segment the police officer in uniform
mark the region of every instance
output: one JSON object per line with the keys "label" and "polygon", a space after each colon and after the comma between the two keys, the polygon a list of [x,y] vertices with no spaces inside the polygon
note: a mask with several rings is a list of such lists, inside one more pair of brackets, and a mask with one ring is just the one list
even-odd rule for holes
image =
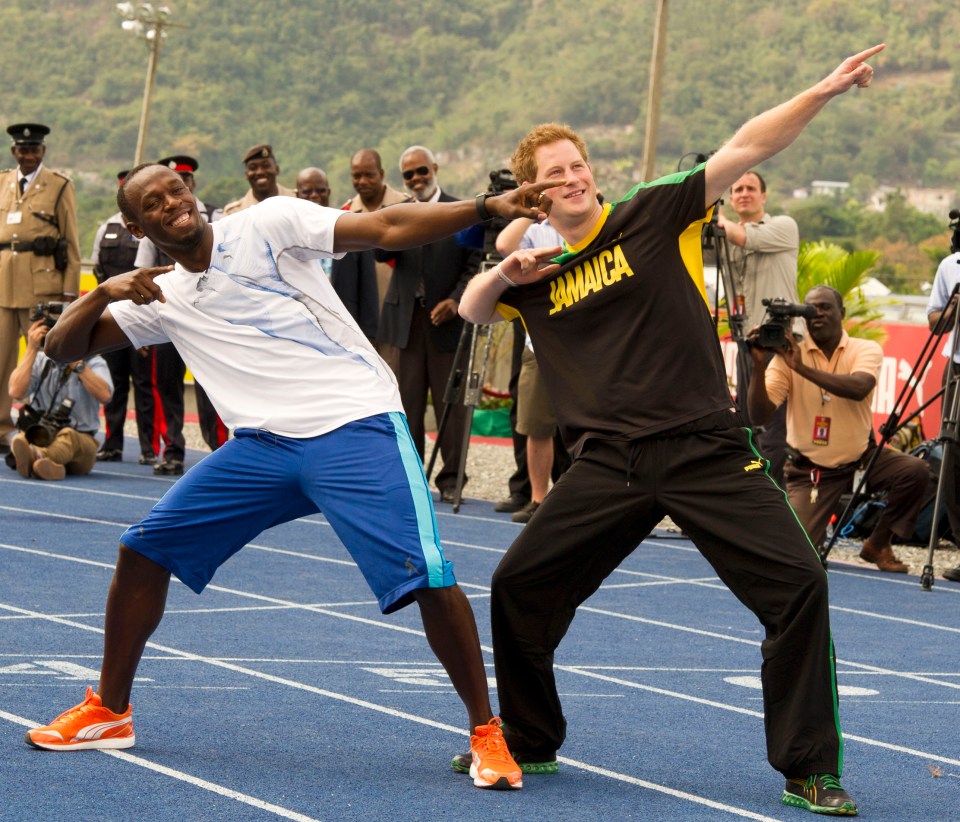
{"label": "police officer in uniform", "polygon": [[258,144],[247,150],[242,160],[250,190],[241,198],[227,204],[224,208],[224,216],[250,207],[270,197],[277,196],[296,196],[296,192],[279,184],[277,180],[280,171],[271,144]]}
{"label": "police officer in uniform", "polygon": [[11,151],[18,167],[0,172],[0,452],[9,450],[9,437],[13,429],[8,381],[17,363],[20,337],[25,337],[29,329],[31,309],[40,303],[74,300],[79,291],[80,260],[75,191],[69,178],[44,166],[45,138],[51,129],[41,124],[21,123],[6,128],[13,141]]}
{"label": "police officer in uniform", "polygon": [[[140,465],[156,464],[154,436],[154,402],[152,369],[149,352],[127,348],[103,354],[109,368],[114,389],[111,399],[104,406],[105,438],[96,456],[98,461],[120,461],[122,457],[125,424],[131,379],[133,384],[134,402],[140,450]],[[114,276],[136,269],[135,261],[140,241],[128,231],[121,214],[117,212],[105,221],[96,231],[91,258],[98,283]],[[117,173],[118,183],[122,182],[128,172],[124,170]]]}

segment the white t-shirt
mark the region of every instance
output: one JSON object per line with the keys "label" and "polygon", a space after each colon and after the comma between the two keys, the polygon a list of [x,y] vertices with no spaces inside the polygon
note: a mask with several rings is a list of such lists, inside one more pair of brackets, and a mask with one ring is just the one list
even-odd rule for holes
{"label": "white t-shirt", "polygon": [[212,259],[206,272],[190,273],[177,264],[173,271],[155,278],[167,301],[140,306],[126,300],[111,304],[109,311],[135,347],[172,341],[229,428],[256,428],[291,437],[310,437],[325,433],[355,420],[386,412],[403,411],[393,372],[376,353],[323,274],[319,258],[343,256],[332,252],[335,222],[344,212],[295,198],[275,197],[210,224],[214,233]]}

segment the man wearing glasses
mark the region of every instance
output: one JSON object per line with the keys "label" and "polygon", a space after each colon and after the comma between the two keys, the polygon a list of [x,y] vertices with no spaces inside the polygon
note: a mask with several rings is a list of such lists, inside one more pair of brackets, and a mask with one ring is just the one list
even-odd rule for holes
{"label": "man wearing glasses", "polygon": [[[449,237],[420,247],[398,252],[376,251],[378,261],[394,261],[394,270],[385,296],[378,335],[382,341],[398,348],[395,366],[401,397],[416,447],[423,460],[425,445],[425,415],[428,390],[432,396],[437,420],[441,418],[444,410],[442,402],[463,324],[458,314],[459,301],[479,262],[478,252],[459,246],[455,238]],[[457,199],[442,191],[437,180],[438,165],[432,152],[423,146],[411,146],[401,154],[400,169],[405,185],[420,203],[453,201]],[[453,503],[467,414],[465,406],[458,404],[452,407],[440,441],[443,466],[436,479],[442,502]]]}

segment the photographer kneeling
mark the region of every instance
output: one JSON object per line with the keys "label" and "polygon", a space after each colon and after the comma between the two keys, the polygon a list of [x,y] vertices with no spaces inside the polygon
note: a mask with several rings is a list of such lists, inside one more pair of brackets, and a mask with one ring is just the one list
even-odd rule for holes
{"label": "photographer kneeling", "polygon": [[[874,341],[849,337],[842,325],[845,312],[839,292],[825,285],[809,290],[804,303],[817,309],[815,315],[806,319],[808,336],[798,344],[787,334],[784,347],[772,351],[757,344],[758,328],[748,334],[754,366],[748,390],[749,415],[754,424],[762,424],[782,402],[787,401],[787,436],[789,456],[783,473],[788,499],[816,549],[822,545],[829,522],[843,494],[853,490],[855,474],[868,464],[877,446],[873,436],[871,402],[882,362],[882,348]],[[885,447],[877,458],[865,483],[866,492],[886,492],[886,506],[872,534],[864,541],[860,557],[887,572],[906,573],[909,568],[897,559],[891,547],[891,534],[905,537],[913,533],[916,518],[932,476],[924,461]]]}
{"label": "photographer kneeling", "polygon": [[89,473],[95,465],[98,445],[95,435],[99,429],[99,406],[108,401],[113,391],[109,370],[104,358],[98,356],[64,365],[57,364],[42,352],[43,341],[53,322],[43,316],[29,327],[25,354],[9,378],[9,394],[16,400],[31,399],[21,410],[17,422],[18,432],[11,440],[12,466],[25,478],[32,476],[46,480],[62,480],[67,473],[80,475]]}

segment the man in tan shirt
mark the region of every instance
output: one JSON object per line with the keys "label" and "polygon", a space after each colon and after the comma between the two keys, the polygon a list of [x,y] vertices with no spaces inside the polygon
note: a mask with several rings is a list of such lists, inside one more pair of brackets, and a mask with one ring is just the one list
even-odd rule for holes
{"label": "man in tan shirt", "polygon": [[[799,344],[787,333],[786,348],[774,353],[753,345],[753,373],[748,392],[750,419],[761,424],[786,400],[787,404],[787,440],[791,451],[784,470],[787,497],[813,543],[818,549],[825,537],[827,526],[843,494],[854,490],[856,473],[869,464],[877,447],[873,433],[871,403],[883,356],[881,347],[874,341],[849,337],[842,324],[845,311],[840,294],[829,286],[817,286],[809,291],[804,302],[817,308],[816,316],[806,320],[808,336]],[[890,545],[893,533],[905,538],[913,533],[916,518],[932,478],[923,460],[883,447],[866,478],[865,491],[886,493],[886,505],[872,533],[864,542],[859,556],[886,572],[907,573],[908,567],[897,559]]]}

